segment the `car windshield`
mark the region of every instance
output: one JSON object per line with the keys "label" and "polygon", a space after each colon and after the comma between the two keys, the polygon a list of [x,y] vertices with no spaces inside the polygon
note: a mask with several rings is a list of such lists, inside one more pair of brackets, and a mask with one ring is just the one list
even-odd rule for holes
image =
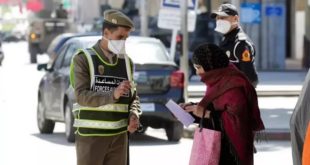
{"label": "car windshield", "polygon": [[145,41],[147,42],[129,43],[126,46],[126,51],[129,56],[130,56],[134,63],[144,64],[149,63],[160,63],[169,61],[169,55],[165,48],[162,44],[155,42],[151,42]]}
{"label": "car windshield", "polygon": [[49,46],[47,50],[47,54],[51,55],[53,53],[59,51],[56,49],[59,49],[63,43],[63,41],[60,45],[61,40],[65,40],[63,39],[68,38],[71,36],[73,36],[73,34],[69,33],[64,33],[66,34],[57,35],[59,36],[55,37],[55,39],[53,39]]}

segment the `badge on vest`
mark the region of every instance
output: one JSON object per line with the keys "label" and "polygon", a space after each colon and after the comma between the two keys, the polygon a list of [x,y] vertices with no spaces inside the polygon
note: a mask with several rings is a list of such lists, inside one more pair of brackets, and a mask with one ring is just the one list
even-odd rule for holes
{"label": "badge on vest", "polygon": [[242,54],[242,59],[241,60],[245,62],[250,62],[251,60],[250,54],[249,50],[245,50]]}
{"label": "badge on vest", "polygon": [[98,71],[100,75],[103,75],[104,73],[104,66],[103,65],[99,65],[98,67]]}

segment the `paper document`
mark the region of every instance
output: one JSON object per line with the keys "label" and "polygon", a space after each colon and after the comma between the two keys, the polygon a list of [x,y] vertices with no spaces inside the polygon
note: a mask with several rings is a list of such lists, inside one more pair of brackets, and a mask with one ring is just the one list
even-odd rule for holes
{"label": "paper document", "polygon": [[176,103],[172,100],[170,99],[166,104],[166,106],[180,122],[187,127],[194,122],[195,119],[187,112]]}

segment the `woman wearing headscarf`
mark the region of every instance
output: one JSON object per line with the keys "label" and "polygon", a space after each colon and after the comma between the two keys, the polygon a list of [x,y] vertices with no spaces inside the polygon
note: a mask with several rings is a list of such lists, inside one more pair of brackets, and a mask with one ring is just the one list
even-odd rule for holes
{"label": "woman wearing headscarf", "polygon": [[[201,77],[201,81],[206,84],[207,88],[205,95],[198,104],[191,103],[181,104],[184,109],[195,117],[197,123],[201,118],[205,121],[203,125],[204,128],[211,128],[220,130],[222,134],[220,160],[220,165],[253,165],[253,145],[255,132],[260,131],[264,129],[264,125],[261,119],[258,104],[256,91],[247,78],[247,77],[231,64],[229,62],[227,55],[217,46],[213,44],[204,44],[197,47],[194,51],[192,60],[197,74]],[[203,116],[203,112],[205,109],[205,116]]]}

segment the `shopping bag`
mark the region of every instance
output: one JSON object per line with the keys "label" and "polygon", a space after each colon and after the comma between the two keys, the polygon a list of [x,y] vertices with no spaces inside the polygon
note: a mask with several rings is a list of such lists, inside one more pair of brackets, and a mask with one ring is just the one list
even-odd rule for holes
{"label": "shopping bag", "polygon": [[218,165],[219,163],[220,158],[221,138],[221,132],[219,131],[203,128],[196,128],[194,135],[193,145],[192,147],[189,165]]}

